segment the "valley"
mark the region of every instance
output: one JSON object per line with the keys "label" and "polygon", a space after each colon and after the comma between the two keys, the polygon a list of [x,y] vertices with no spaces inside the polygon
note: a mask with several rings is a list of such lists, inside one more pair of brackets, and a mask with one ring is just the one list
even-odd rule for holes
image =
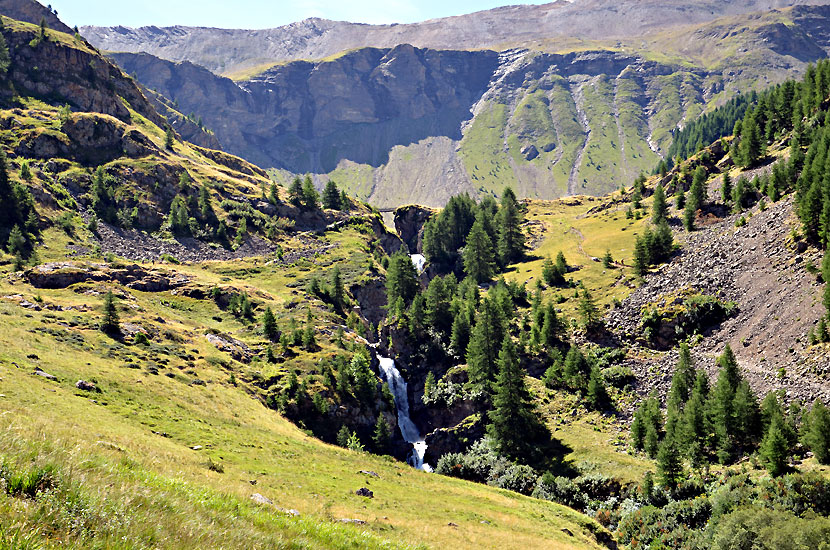
{"label": "valley", "polygon": [[829,8],[821,2],[577,2],[508,7],[419,24],[372,26],[316,19],[262,32],[195,28],[69,27],[34,0],[0,0],[0,550],[214,548],[790,549],[821,548],[830,535],[830,191],[830,115]]}

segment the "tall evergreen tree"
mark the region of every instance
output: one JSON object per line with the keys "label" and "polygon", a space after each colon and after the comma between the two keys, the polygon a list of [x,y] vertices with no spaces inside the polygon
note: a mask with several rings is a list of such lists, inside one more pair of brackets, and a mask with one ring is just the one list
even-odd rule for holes
{"label": "tall evergreen tree", "polygon": [[329,179],[325,186],[322,197],[323,208],[328,209],[338,210],[342,209],[340,192],[334,180]]}
{"label": "tall evergreen tree", "polygon": [[468,367],[468,375],[470,383],[487,391],[490,390],[495,379],[497,368],[496,362],[499,354],[499,342],[503,342],[505,335],[504,322],[501,311],[493,298],[487,296],[484,300],[471,333],[466,355]]}
{"label": "tall evergreen tree", "polygon": [[299,177],[295,177],[288,189],[289,201],[292,205],[298,208],[302,207],[304,199],[303,189],[303,185],[301,180]]}
{"label": "tall evergreen tree", "polygon": [[388,454],[391,438],[391,432],[388,424],[383,414],[378,414],[378,418],[376,423],[372,439],[374,449],[377,454]]}
{"label": "tall evergreen tree", "polygon": [[473,225],[467,238],[467,242],[463,252],[464,270],[466,274],[478,283],[483,283],[492,279],[494,272],[495,266],[493,246],[492,242],[484,229],[484,223],[482,218],[478,218]]}
{"label": "tall evergreen tree", "polygon": [[101,331],[114,336],[121,333],[120,323],[114,296],[111,290],[106,293],[103,308],[103,317],[100,326]]}
{"label": "tall evergreen tree", "polygon": [[274,342],[279,341],[279,331],[277,325],[276,319],[269,305],[267,306],[263,315],[262,323],[263,325],[263,334],[269,341]]}
{"label": "tall evergreen tree", "polygon": [[679,447],[673,436],[667,436],[660,446],[657,455],[657,466],[658,476],[662,485],[672,490],[676,488],[678,483],[683,480],[684,476],[683,464]]}
{"label": "tall evergreen tree", "polygon": [[587,289],[583,289],[577,306],[578,312],[583,324],[586,328],[592,328],[596,326],[600,323],[600,312],[598,307],[592,296]]}
{"label": "tall evergreen tree", "polygon": [[805,439],[807,444],[819,463],[825,465],[830,464],[830,413],[821,400],[816,399],[809,416],[809,421],[805,435]]}
{"label": "tall evergreen tree", "polygon": [[419,284],[417,278],[417,272],[410,257],[401,250],[400,250],[390,257],[387,269],[386,283],[387,299],[387,304],[391,306],[396,303],[398,299],[402,299],[406,306],[411,302],[419,288]]}
{"label": "tall evergreen tree", "polygon": [[538,432],[539,422],[535,415],[532,399],[525,383],[525,372],[521,369],[516,350],[509,336],[506,336],[501,346],[498,361],[499,372],[493,399],[493,408],[488,414],[490,421],[486,431],[492,439],[497,450],[502,454],[512,458],[525,459],[533,452],[534,435]]}
{"label": "tall evergreen tree", "polygon": [[728,207],[732,202],[732,178],[729,174],[729,170],[726,170],[723,175],[720,191],[721,201]]}
{"label": "tall evergreen tree", "polygon": [[521,259],[524,253],[524,237],[521,227],[524,218],[514,192],[508,186],[504,191],[501,198],[501,205],[498,211],[497,220],[498,235],[497,248],[499,259],[502,265],[508,265]]}
{"label": "tall evergreen tree", "polygon": [[787,465],[787,460],[789,452],[787,439],[784,434],[783,425],[783,419],[778,416],[774,416],[769,426],[768,426],[760,447],[760,455],[763,462],[770,474],[776,477],[786,472]]}
{"label": "tall evergreen tree", "polygon": [[319,195],[315,188],[310,175],[307,175],[303,181],[302,190],[302,204],[305,209],[310,210],[316,210],[319,206]]}
{"label": "tall evergreen tree", "polygon": [[652,207],[652,223],[657,224],[666,218],[668,210],[665,193],[662,183],[658,183],[655,189]]}
{"label": "tall evergreen tree", "polygon": [[608,407],[610,400],[601,374],[599,369],[595,364],[591,370],[586,397],[589,405],[593,410],[602,411]]}

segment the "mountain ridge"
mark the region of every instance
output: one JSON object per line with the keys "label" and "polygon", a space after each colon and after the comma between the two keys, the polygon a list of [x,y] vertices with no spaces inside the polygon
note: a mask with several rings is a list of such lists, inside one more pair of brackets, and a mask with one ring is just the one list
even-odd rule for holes
{"label": "mountain ridge", "polygon": [[312,18],[271,29],[238,30],[180,26],[168,27],[82,27],[82,33],[102,50],[138,53],[142,51],[173,61],[190,60],[214,72],[227,75],[263,64],[302,59],[322,59],[346,50],[361,47],[393,47],[406,42],[416,47],[436,49],[502,49],[534,40],[570,36],[585,39],[611,39],[636,36],[660,28],[708,22],[720,16],[769,10],[803,4],[826,5],[828,0],[753,0],[749,2],[715,2],[708,0],[685,2],[634,1],[582,0],[571,3],[562,1],[539,5],[517,5],[409,24],[373,25]]}

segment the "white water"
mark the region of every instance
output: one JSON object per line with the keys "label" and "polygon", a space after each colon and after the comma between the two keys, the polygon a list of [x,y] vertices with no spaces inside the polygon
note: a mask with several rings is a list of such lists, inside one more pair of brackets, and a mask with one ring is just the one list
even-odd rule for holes
{"label": "white water", "polygon": [[405,441],[413,445],[413,450],[409,458],[409,464],[418,469],[431,472],[432,468],[423,462],[427,446],[418,429],[410,418],[407,385],[396,367],[393,359],[378,356],[378,360],[385,379],[393,395],[397,411],[399,428]]}
{"label": "white water", "polygon": [[412,254],[410,256],[414,266],[419,274],[423,271],[426,261],[426,257],[421,254]]}

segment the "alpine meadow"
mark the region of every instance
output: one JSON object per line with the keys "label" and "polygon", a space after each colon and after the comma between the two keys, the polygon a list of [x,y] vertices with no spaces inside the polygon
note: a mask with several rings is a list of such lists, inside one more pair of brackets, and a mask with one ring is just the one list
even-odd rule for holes
{"label": "alpine meadow", "polygon": [[[98,10],[91,0],[72,0],[73,20],[35,0],[0,0],[0,550],[101,549],[429,549],[828,550],[830,543],[830,0],[577,0],[502,7],[436,19],[433,4],[389,3],[382,11],[421,22],[366,24],[363,3],[353,5],[354,23],[315,17],[271,28],[244,29],[189,26],[188,9],[222,20],[233,10],[253,10],[267,27],[280,7],[256,0],[168,6],[177,26],[133,26],[136,12]],[[328,0],[313,3],[320,13],[339,13]]]}

